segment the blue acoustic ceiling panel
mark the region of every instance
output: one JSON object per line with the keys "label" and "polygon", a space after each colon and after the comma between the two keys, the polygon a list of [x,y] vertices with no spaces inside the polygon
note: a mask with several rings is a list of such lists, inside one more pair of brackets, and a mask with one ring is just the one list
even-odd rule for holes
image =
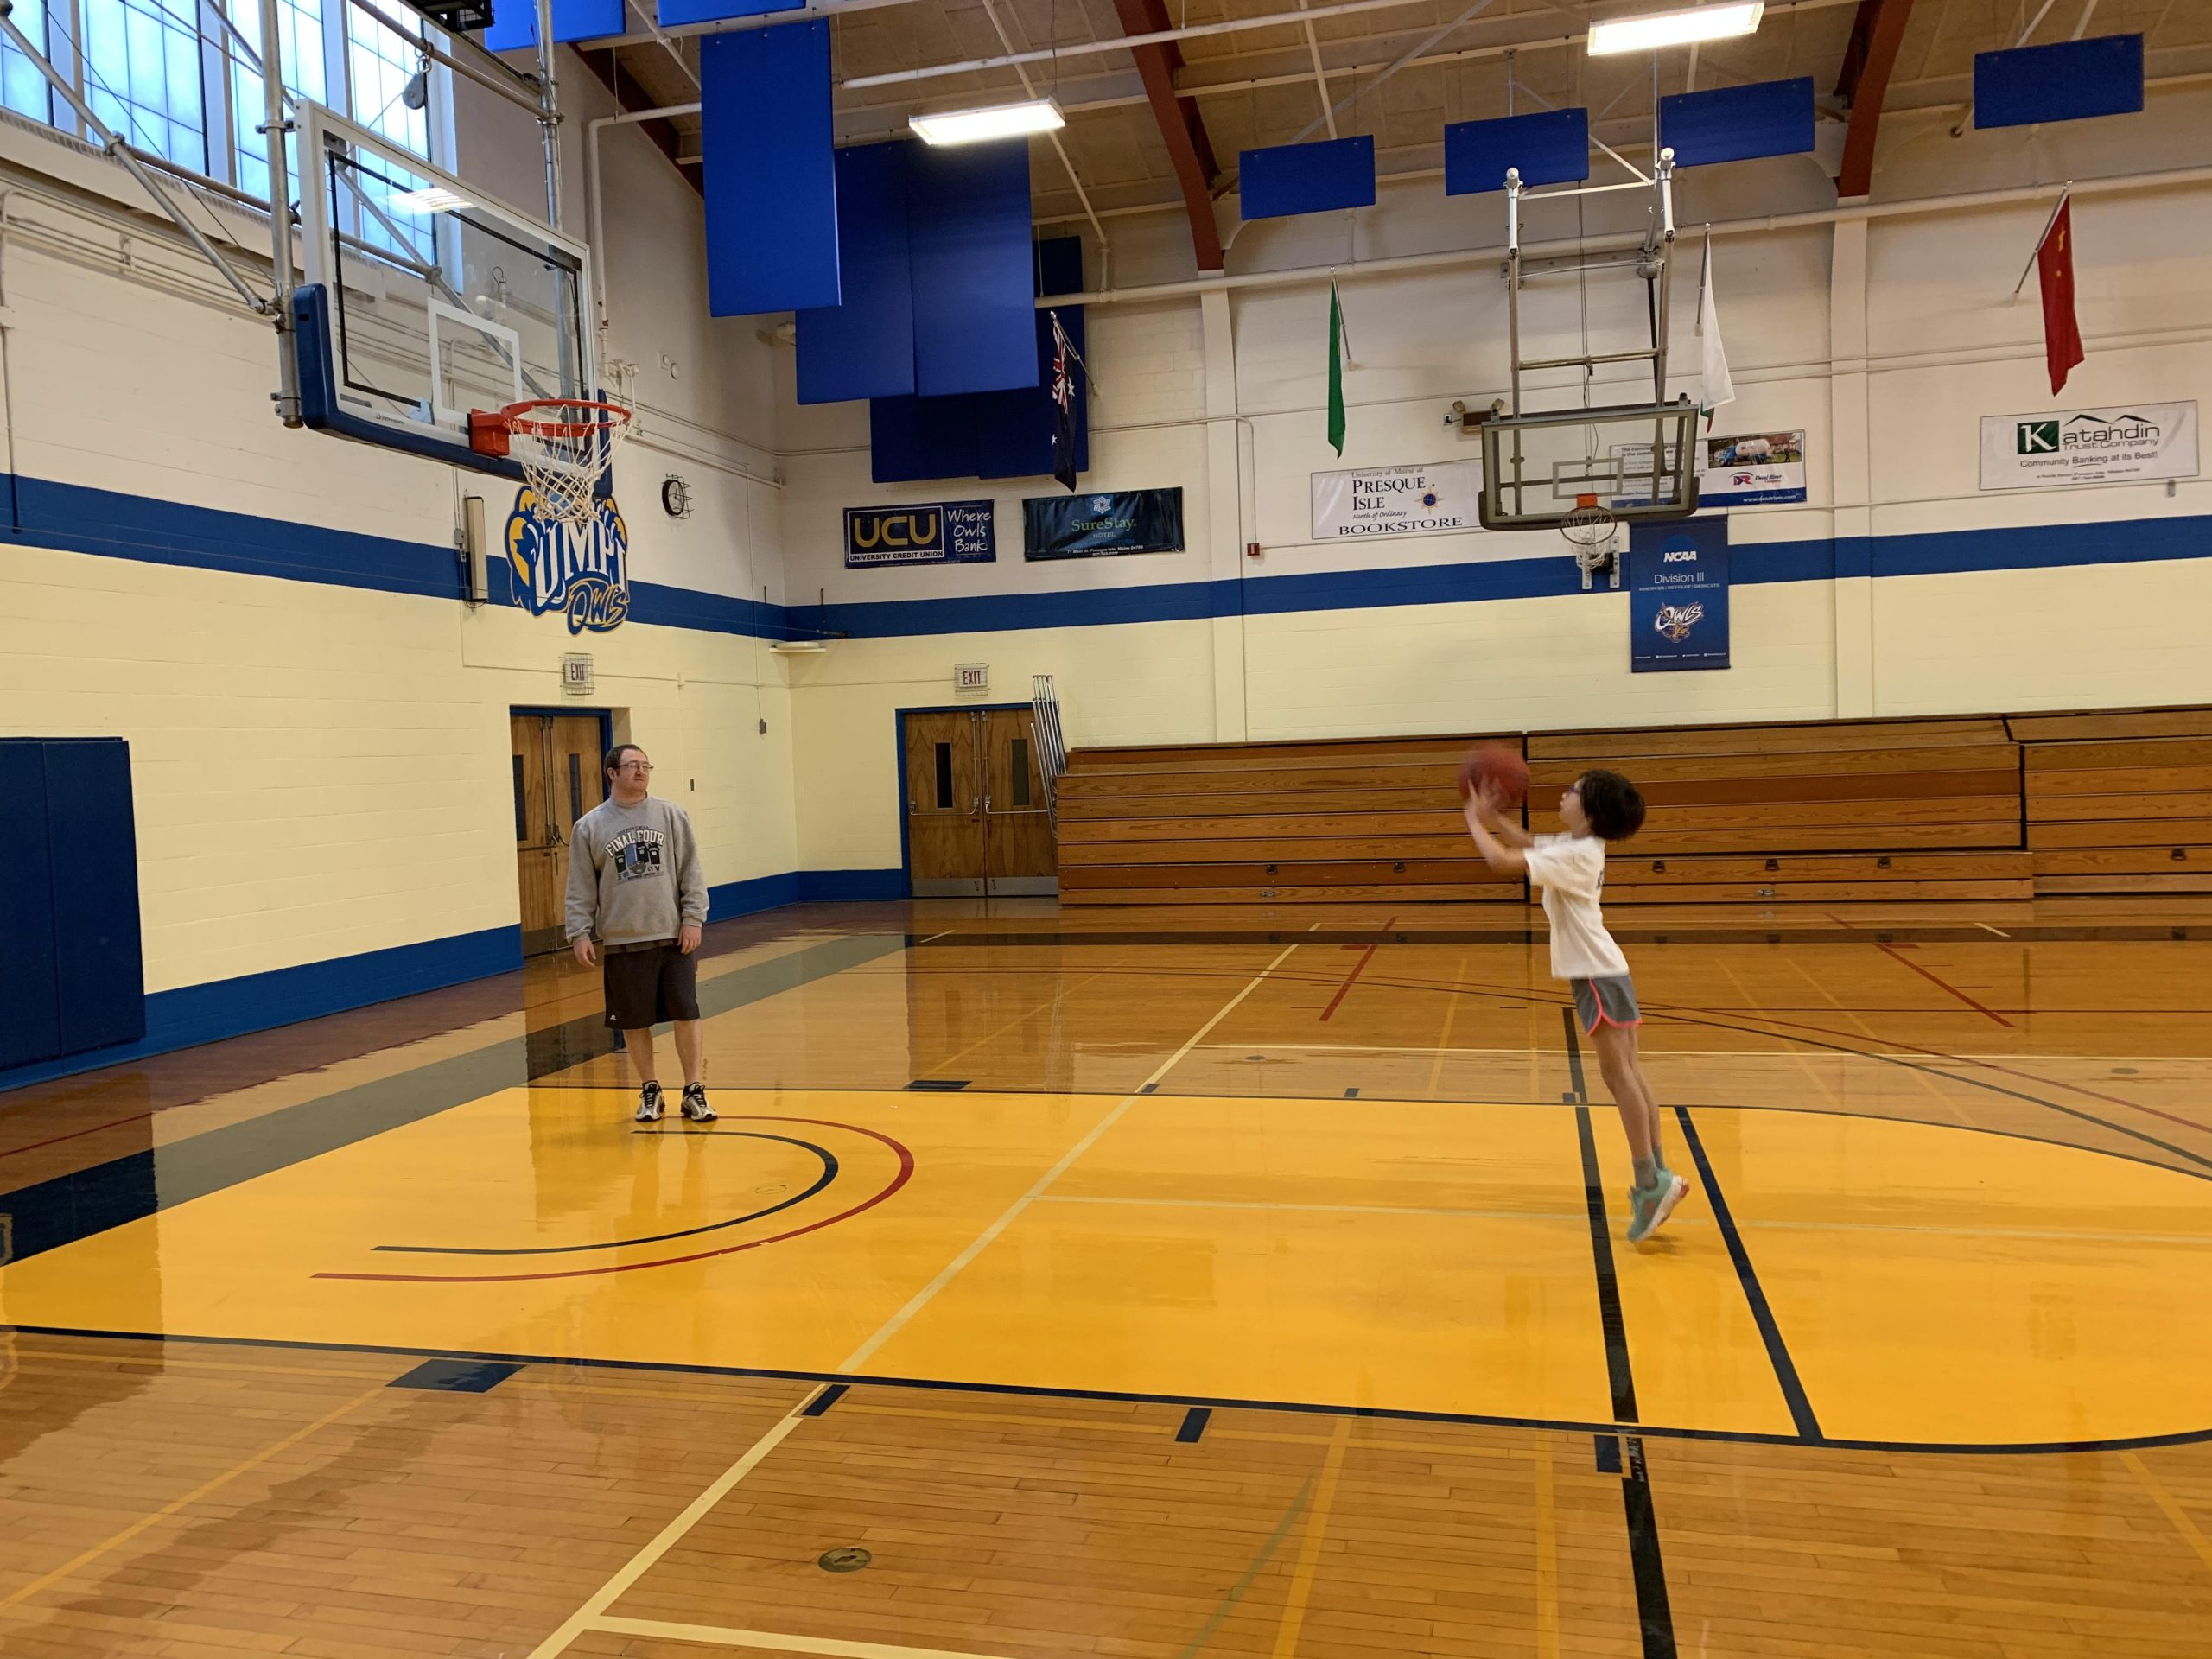
{"label": "blue acoustic ceiling panel", "polygon": [[[626,33],[625,0],[551,0],[554,41],[565,43],[607,38]],[[535,0],[494,0],[492,22],[483,35],[483,45],[494,51],[533,48],[537,45],[537,12]]]}
{"label": "blue acoustic ceiling panel", "polygon": [[[878,397],[871,402],[871,477],[878,484],[954,478],[1042,477],[1052,474],[1055,417],[1048,391],[1052,358],[1051,313],[1032,308],[1039,384],[1009,391],[939,397]],[[1083,285],[1081,238],[1068,236],[1039,241],[1033,250],[1035,289],[1039,296],[1079,292]],[[1073,414],[1077,471],[1088,471],[1088,374],[1078,365]],[[1058,313],[1076,351],[1085,352],[1084,313],[1081,306],[1062,306]]]}
{"label": "blue acoustic ceiling panel", "polygon": [[1691,166],[1808,152],[1815,149],[1815,111],[1813,83],[1809,77],[1669,96],[1661,99],[1661,141],[1674,149],[1677,165]]}
{"label": "blue acoustic ceiling panel", "polygon": [[836,156],[836,207],[842,303],[836,307],[803,309],[797,314],[797,399],[804,404],[910,395],[916,391],[912,272],[906,200],[906,143],[896,142],[840,149]]}
{"label": "blue acoustic ceiling panel", "polygon": [[961,395],[938,397],[904,397],[875,398],[870,404],[871,475],[878,484],[938,479],[976,477],[976,396]]}
{"label": "blue acoustic ceiling panel", "polygon": [[838,305],[841,298],[828,20],[705,36],[702,45],[702,146],[710,311],[720,317]]}
{"label": "blue acoustic ceiling panel", "polygon": [[1242,151],[1239,166],[1240,210],[1245,220],[1328,211],[1372,205],[1376,199],[1374,142],[1370,135]]}
{"label": "blue acoustic ceiling panel", "polygon": [[2145,107],[2144,38],[2136,33],[1976,54],[1974,75],[1974,123],[1977,129],[2008,127],[2141,111]]}
{"label": "blue acoustic ceiling panel", "polygon": [[658,20],[663,28],[767,15],[799,9],[805,0],[659,0]]}
{"label": "blue acoustic ceiling panel", "polygon": [[1589,177],[1588,111],[1574,108],[1446,125],[1445,131],[1446,194],[1457,195],[1503,190],[1507,168],[1518,168],[1524,187],[1579,182]]}
{"label": "blue acoustic ceiling panel", "polygon": [[[976,474],[983,479],[1043,477],[1053,471],[1052,439],[1056,417],[1049,390],[1053,349],[1050,311],[1034,312],[1041,383],[1037,387],[977,395],[975,399]],[[1074,370],[1076,390],[1071,410],[1077,472],[1088,471],[1088,378],[1078,365]],[[1084,311],[1080,306],[1061,308],[1060,323],[1077,354],[1087,354]]]}
{"label": "blue acoustic ceiling panel", "polygon": [[1038,381],[1034,324],[1029,153],[1025,139],[957,147],[906,146],[908,223],[912,251],[915,388],[924,397],[1035,386]]}

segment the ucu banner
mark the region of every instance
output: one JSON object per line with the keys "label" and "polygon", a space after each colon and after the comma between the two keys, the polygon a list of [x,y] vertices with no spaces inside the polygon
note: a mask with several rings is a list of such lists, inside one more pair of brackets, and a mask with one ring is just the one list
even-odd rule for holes
{"label": "ucu banner", "polygon": [[540,516],[537,493],[526,486],[519,491],[505,530],[505,546],[514,578],[513,601],[537,615],[556,613],[565,615],[570,632],[611,631],[626,619],[631,600],[627,579],[627,529],[612,496],[599,499],[595,518],[582,528]]}
{"label": "ucu banner", "polygon": [[995,562],[995,503],[987,499],[907,505],[845,509],[846,567],[851,569],[883,565]]}

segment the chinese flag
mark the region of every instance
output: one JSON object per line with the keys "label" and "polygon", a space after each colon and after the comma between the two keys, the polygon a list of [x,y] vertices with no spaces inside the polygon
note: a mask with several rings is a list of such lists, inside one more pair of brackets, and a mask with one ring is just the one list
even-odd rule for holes
{"label": "chinese flag", "polygon": [[2037,251],[2050,388],[2054,397],[2063,390],[2070,370],[2085,359],[2075,314],[2075,280],[2069,198],[2063,200]]}

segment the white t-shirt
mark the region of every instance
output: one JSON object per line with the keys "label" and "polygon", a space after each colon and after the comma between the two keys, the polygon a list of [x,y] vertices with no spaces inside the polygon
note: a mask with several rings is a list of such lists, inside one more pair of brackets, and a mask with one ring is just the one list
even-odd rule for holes
{"label": "white t-shirt", "polygon": [[1551,931],[1551,972],[1556,979],[1621,976],[1630,973],[1625,957],[1604,925],[1599,901],[1604,880],[1605,842],[1595,836],[1575,836],[1563,834],[1539,836],[1525,854],[1529,880],[1543,887],[1542,902]]}

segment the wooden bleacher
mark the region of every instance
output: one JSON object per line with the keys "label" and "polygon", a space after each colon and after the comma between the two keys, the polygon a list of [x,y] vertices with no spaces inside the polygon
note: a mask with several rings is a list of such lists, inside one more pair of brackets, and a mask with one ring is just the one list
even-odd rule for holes
{"label": "wooden bleacher", "polygon": [[[1608,904],[2027,899],[2037,894],[2212,891],[2212,709],[2169,709],[2094,714],[1999,715],[1552,733],[1493,739],[1525,753],[1531,765],[1530,828],[1555,830],[1558,792],[1590,766],[1611,766],[1636,778],[1651,809],[1644,831],[1611,856]],[[1458,762],[1477,735],[1078,750],[1058,786],[1062,899],[1070,905],[1528,900],[1525,884],[1488,871],[1467,841],[1453,786]]]}
{"label": "wooden bleacher", "polygon": [[1382,902],[1398,900],[1522,901],[1523,884],[1491,871],[1475,853],[1457,804],[1456,769],[1473,737],[1089,749],[1075,753],[1058,785],[1060,887],[1063,903]]}
{"label": "wooden bleacher", "polygon": [[2108,714],[2013,716],[2007,723],[2025,752],[2024,819],[2037,893],[2212,893],[2212,709],[2130,710]]}
{"label": "wooden bleacher", "polygon": [[1607,903],[1835,902],[1860,899],[2024,899],[2032,895],[2032,869],[2020,837],[2020,753],[1999,716],[1548,734],[1530,737],[1532,830],[1557,832],[1556,796],[1583,771],[1599,765],[1635,778],[1650,809],[1643,831],[1608,855]]}

